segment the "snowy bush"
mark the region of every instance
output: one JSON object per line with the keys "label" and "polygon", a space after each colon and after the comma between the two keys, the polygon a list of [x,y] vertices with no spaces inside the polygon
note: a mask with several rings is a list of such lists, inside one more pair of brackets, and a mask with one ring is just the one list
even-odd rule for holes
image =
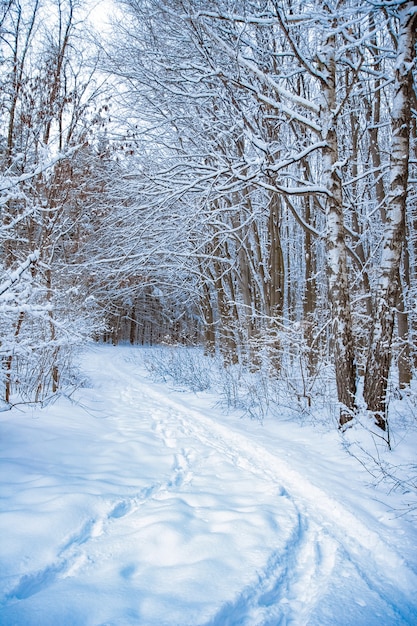
{"label": "snowy bush", "polygon": [[195,347],[191,348],[178,345],[151,348],[146,350],[144,359],[146,367],[154,380],[171,383],[176,387],[188,389],[194,392],[211,390],[217,393],[220,398],[220,405],[227,409],[236,409],[253,419],[263,420],[268,416],[277,417],[282,416],[284,408],[287,415],[291,415],[297,419],[315,421],[326,418],[322,409],[329,404],[333,392],[332,385],[332,372],[330,367],[323,365],[313,377],[309,376],[301,360],[288,360],[278,372],[266,358],[257,370],[252,371],[245,365],[236,364],[225,367],[221,358],[205,355],[202,348]]}
{"label": "snowy bush", "polygon": [[204,356],[202,348],[191,348],[178,345],[179,346],[167,346],[157,347],[147,350],[145,354],[145,364],[153,379],[172,383],[177,387],[182,387],[190,390],[196,392],[208,390],[212,387],[214,378],[215,364],[212,359]]}

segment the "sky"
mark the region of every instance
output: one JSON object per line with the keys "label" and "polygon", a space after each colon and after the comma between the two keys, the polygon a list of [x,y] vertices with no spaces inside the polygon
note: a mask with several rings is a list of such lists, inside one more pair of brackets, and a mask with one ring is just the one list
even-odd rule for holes
{"label": "sky", "polygon": [[90,0],[91,8],[89,14],[89,18],[94,27],[101,32],[105,32],[109,29],[109,25],[111,18],[115,16],[117,10],[115,3],[111,0]]}

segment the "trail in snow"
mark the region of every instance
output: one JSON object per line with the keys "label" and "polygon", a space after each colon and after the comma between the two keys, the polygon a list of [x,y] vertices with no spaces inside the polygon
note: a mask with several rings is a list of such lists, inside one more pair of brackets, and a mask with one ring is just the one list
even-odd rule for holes
{"label": "trail in snow", "polygon": [[[236,620],[236,608],[242,614],[242,618],[255,608],[260,623],[274,623],[284,612],[296,624],[308,623],[308,617],[325,591],[330,578],[339,576],[335,569],[337,551],[342,552],[346,572],[341,573],[343,577],[359,576],[388,611],[392,610],[398,622],[412,623],[416,616],[417,575],[389,545],[381,540],[377,533],[366,526],[340,503],[316,487],[304,476],[290,468],[285,462],[244,436],[204,415],[149,387],[148,394],[159,408],[152,414],[166,446],[176,448],[178,438],[185,436],[197,439],[205,446],[211,447],[224,458],[229,458],[236,467],[260,477],[278,486],[280,495],[289,498],[297,512],[298,519],[285,554],[272,554],[258,583],[243,591],[232,611],[232,620]],[[224,608],[211,624],[223,624],[226,616]],[[375,614],[376,621],[387,618],[387,613],[379,611]],[[134,380],[128,373],[132,391],[135,387]],[[396,606],[399,595],[404,608]],[[396,597],[394,606],[389,598]],[[160,409],[161,404],[166,406],[165,412]],[[283,601],[288,608],[283,609]]]}
{"label": "trail in snow", "polygon": [[[125,357],[130,351],[104,348],[91,352],[85,362],[95,388],[90,397],[91,418],[72,406],[69,417],[63,407],[61,416],[66,430],[60,432],[59,416],[44,426],[41,418],[23,426],[28,429],[26,440],[14,424],[7,422],[5,446],[16,445],[16,456],[5,454],[13,487],[3,489],[5,519],[12,546],[0,553],[4,566],[0,614],[0,623],[30,626],[69,625],[211,626],[244,625],[386,626],[417,623],[415,552],[408,562],[394,542],[388,542],[387,529],[362,510],[355,511],[342,500],[347,481],[341,476],[339,490],[330,489],[324,477],[319,486],[303,469],[303,459],[288,456],[287,444],[251,430],[251,424],[217,418],[216,413],[188,396],[166,392],[161,385],[150,384]],[[36,451],[33,462],[20,460],[33,445]],[[31,544],[37,537],[40,548],[35,551]]]}
{"label": "trail in snow", "polygon": [[[314,540],[316,552],[321,553],[321,544],[338,542],[355,568],[377,594],[389,604],[390,595],[401,585],[400,593],[404,593],[405,606],[414,602],[417,589],[417,575],[387,543],[381,540],[377,532],[366,526],[339,502],[316,487],[304,476],[294,470],[285,462],[244,436],[212,420],[200,412],[184,408],[173,400],[149,390],[149,394],[158,403],[165,403],[168,409],[165,415],[169,415],[168,422],[175,422],[179,431],[199,440],[205,445],[212,447],[223,456],[230,458],[235,466],[252,473],[278,485],[294,504],[305,526],[308,520],[314,520],[315,534],[320,528],[319,538]],[[409,615],[407,609],[402,617],[409,619],[415,616],[414,607]],[[316,572],[308,577],[314,585],[317,580]]]}

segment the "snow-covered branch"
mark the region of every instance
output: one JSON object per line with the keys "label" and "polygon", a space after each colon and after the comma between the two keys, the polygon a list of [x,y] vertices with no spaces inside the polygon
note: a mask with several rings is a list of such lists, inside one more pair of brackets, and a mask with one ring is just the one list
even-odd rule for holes
{"label": "snow-covered branch", "polygon": [[29,267],[38,262],[40,254],[38,249],[27,256],[25,260],[17,269],[10,273],[10,276],[4,281],[0,284],[0,296],[1,296],[10,289],[13,285],[19,281],[21,277],[29,268]]}

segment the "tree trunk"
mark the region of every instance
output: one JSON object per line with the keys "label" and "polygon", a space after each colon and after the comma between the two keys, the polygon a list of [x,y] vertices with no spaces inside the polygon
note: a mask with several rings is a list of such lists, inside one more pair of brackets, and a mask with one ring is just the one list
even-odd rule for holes
{"label": "tree trunk", "polygon": [[[314,317],[316,310],[317,298],[315,277],[317,269],[316,264],[316,260],[313,249],[313,243],[312,234],[306,230],[304,232],[304,245],[305,267],[304,283],[303,306],[303,322],[304,338],[308,351],[307,355],[308,371],[311,376],[315,374],[318,361],[318,357],[317,352],[313,349],[314,333]],[[312,212],[311,207],[313,200],[312,196],[305,199],[305,219],[306,223],[310,223],[312,219]]]}
{"label": "tree trunk", "polygon": [[405,306],[405,299],[403,286],[402,286],[400,274],[398,272],[398,280],[399,288],[397,306],[397,318],[398,338],[400,343],[398,357],[398,376],[400,389],[406,388],[410,383],[412,379],[411,358],[410,354],[409,333],[409,328],[408,317]]}
{"label": "tree trunk", "polygon": [[374,414],[377,425],[383,430],[387,429],[386,416],[386,396],[388,380],[392,357],[391,350],[394,322],[399,289],[399,270],[402,250],[405,234],[405,219],[407,195],[409,155],[409,142],[411,111],[410,103],[413,84],[412,68],[415,55],[415,46],[417,18],[414,1],[408,1],[398,11],[399,20],[398,55],[395,71],[395,81],[391,128],[392,128],[390,189],[387,201],[386,220],[383,237],[382,253],[377,286],[372,333],[364,385],[364,398],[370,411]]}
{"label": "tree trunk", "polygon": [[352,419],[355,408],[356,384],[356,373],[348,274],[347,269],[347,256],[343,216],[342,183],[337,171],[338,153],[335,112],[336,108],[336,73],[335,54],[336,38],[332,31],[325,44],[326,56],[321,70],[325,77],[322,83],[323,94],[321,112],[322,133],[327,145],[323,150],[323,178],[328,191],[326,203],[326,244],[328,289],[331,319],[332,339],[338,399],[341,407],[339,421],[341,427]]}

